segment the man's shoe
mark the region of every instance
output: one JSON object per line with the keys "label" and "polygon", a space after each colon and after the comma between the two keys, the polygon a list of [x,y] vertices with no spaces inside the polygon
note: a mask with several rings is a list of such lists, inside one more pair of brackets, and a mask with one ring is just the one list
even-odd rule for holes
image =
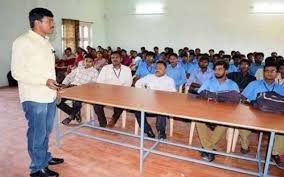
{"label": "man's shoe", "polygon": [[162,139],[166,139],[166,135],[165,131],[161,131],[159,134],[159,137],[157,138]]}
{"label": "man's shoe", "polygon": [[241,148],[240,152],[243,154],[248,154],[250,152],[250,148],[249,147],[246,149]]}
{"label": "man's shoe", "polygon": [[202,158],[205,160],[209,162],[210,162],[214,161],[215,157],[215,154],[210,153],[206,153],[205,151],[205,156]]}
{"label": "man's shoe", "polygon": [[47,163],[50,165],[56,165],[60,164],[64,162],[64,159],[60,158],[53,158]]}
{"label": "man's shoe", "polygon": [[43,168],[45,169],[42,169],[34,173],[30,174],[30,177],[58,177],[59,175],[57,172],[49,170],[48,168]]}
{"label": "man's shoe", "polygon": [[81,114],[80,110],[75,116],[76,121],[79,123],[83,122],[82,121]]}
{"label": "man's shoe", "polygon": [[152,130],[150,130],[147,132],[146,133],[149,138],[155,138],[155,135],[153,131]]}
{"label": "man's shoe", "polygon": [[47,167],[45,169],[47,172],[49,176],[50,177],[58,177],[59,175],[60,174],[56,172],[51,170]]}
{"label": "man's shoe", "polygon": [[276,166],[281,169],[284,169],[284,155],[272,155],[271,158],[274,163],[275,161]]}

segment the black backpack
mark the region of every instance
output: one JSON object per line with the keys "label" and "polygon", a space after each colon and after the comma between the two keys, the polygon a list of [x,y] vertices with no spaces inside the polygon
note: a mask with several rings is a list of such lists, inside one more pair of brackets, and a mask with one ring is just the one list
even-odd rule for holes
{"label": "black backpack", "polygon": [[281,95],[273,91],[269,91],[267,92],[263,92],[259,93],[255,101],[252,102],[253,106],[258,109],[265,112],[283,113],[284,113],[284,96]]}
{"label": "black backpack", "polygon": [[241,99],[241,94],[239,92],[235,91],[225,91],[215,92],[211,92],[207,90],[204,90],[200,92],[199,97],[203,99],[211,100],[219,102],[224,102],[235,103],[239,103]]}

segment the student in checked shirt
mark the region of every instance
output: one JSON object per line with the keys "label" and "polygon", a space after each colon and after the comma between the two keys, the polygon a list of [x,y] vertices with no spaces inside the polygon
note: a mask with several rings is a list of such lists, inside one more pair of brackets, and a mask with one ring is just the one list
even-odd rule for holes
{"label": "student in checked shirt", "polygon": [[190,86],[190,90],[194,91],[193,92],[199,89],[204,82],[214,77],[214,71],[208,67],[209,63],[209,58],[206,56],[202,56],[199,61],[198,65],[200,66],[194,70],[187,81],[187,85]]}
{"label": "student in checked shirt", "polygon": [[[144,88],[163,91],[175,92],[176,90],[175,83],[173,79],[166,75],[166,67],[167,67],[166,63],[162,61],[158,61],[156,64],[156,70],[155,74],[150,74],[140,79],[136,82],[135,87],[140,88]],[[153,117],[155,116],[157,117],[156,124],[156,128],[159,134],[159,138],[162,139],[166,139],[166,133],[165,135],[167,117],[165,116],[159,115],[155,115],[146,113],[145,117],[149,116]],[[151,127],[147,121],[147,117],[145,120],[145,124],[144,131],[147,135],[147,136],[151,138],[155,138],[155,134],[153,132]],[[141,119],[141,113],[136,111],[135,115],[140,127]]]}
{"label": "student in checked shirt", "polygon": [[[71,72],[71,73],[67,75],[63,82],[63,88],[65,87],[76,86],[92,82],[96,82],[96,80],[98,76],[98,72],[96,68],[94,66],[94,60],[90,55],[86,55],[84,61],[84,66],[80,67],[78,67]],[[72,103],[72,107],[65,103],[67,99],[62,99],[60,103],[56,106],[70,116],[68,117],[62,121],[62,124],[67,125],[73,120],[75,119],[79,122],[81,121],[80,112],[82,105],[80,101],[73,101]]]}
{"label": "student in checked shirt", "polygon": [[[130,68],[124,65],[122,65],[122,58],[120,52],[116,51],[111,53],[111,58],[112,64],[107,65],[103,67],[98,77],[97,82],[98,83],[109,84],[113,85],[126,86],[130,87],[132,84],[132,76]],[[101,127],[106,127],[110,128],[114,127],[121,114],[124,110],[120,108],[114,108],[114,112],[111,120],[110,120],[107,125],[107,122],[104,110],[104,106],[96,104],[94,107],[95,113],[97,114],[99,123]]]}

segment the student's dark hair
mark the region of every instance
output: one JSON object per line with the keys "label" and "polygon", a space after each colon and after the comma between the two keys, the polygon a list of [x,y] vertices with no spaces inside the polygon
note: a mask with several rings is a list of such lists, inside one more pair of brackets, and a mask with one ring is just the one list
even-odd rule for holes
{"label": "student's dark hair", "polygon": [[250,65],[250,61],[247,59],[241,59],[240,62],[240,64],[244,63],[248,64],[249,67]]}
{"label": "student's dark hair", "polygon": [[208,55],[203,54],[199,60],[199,62],[205,60],[208,62],[209,62],[209,58]]}
{"label": "student's dark hair", "polygon": [[143,50],[141,49],[145,50],[146,48],[144,46],[139,49]]}
{"label": "student's dark hair", "polygon": [[219,54],[215,54],[214,53],[213,58],[215,57],[220,58],[220,55]]}
{"label": "student's dark hair", "polygon": [[277,64],[275,58],[273,57],[268,57],[265,59],[265,63],[273,63]]}
{"label": "student's dark hair", "polygon": [[224,53],[225,55],[225,51],[224,50],[220,50],[219,53],[220,55],[220,53]]}
{"label": "student's dark hair", "polygon": [[255,57],[258,56],[264,57],[264,53],[260,52],[257,52],[255,55]]}
{"label": "student's dark hair", "polygon": [[173,48],[168,48],[168,53],[174,53],[174,52]]}
{"label": "student's dark hair", "polygon": [[284,59],[280,60],[278,64],[280,66],[278,67],[283,66],[284,66],[284,60],[282,60]]}
{"label": "student's dark hair", "polygon": [[128,52],[124,49],[122,49],[121,52],[123,52],[127,53]]}
{"label": "student's dark hair", "polygon": [[65,51],[69,51],[72,52],[72,49],[69,47],[68,46],[65,50]]}
{"label": "student's dark hair", "polygon": [[195,53],[193,49],[190,49],[189,52],[190,55],[195,55]]}
{"label": "student's dark hair", "polygon": [[223,55],[223,58],[226,58],[231,59],[231,55]]}
{"label": "student's dark hair", "polygon": [[29,13],[29,17],[30,27],[33,28],[34,28],[34,23],[36,20],[41,21],[45,16],[48,17],[54,17],[52,12],[49,10],[45,8],[36,8],[32,9]]}
{"label": "student's dark hair", "polygon": [[163,61],[158,61],[157,60],[156,65],[159,64],[163,64],[165,68],[167,68],[167,64]]}
{"label": "student's dark hair", "polygon": [[154,48],[155,51],[155,49],[159,49],[156,45]]}
{"label": "student's dark hair", "polygon": [[98,53],[103,54],[103,53],[104,52],[100,51],[95,52],[98,54]]}
{"label": "student's dark hair", "polygon": [[182,59],[184,57],[188,57],[188,53],[187,52],[183,52],[181,55]]}
{"label": "student's dark hair", "polygon": [[119,51],[114,51],[110,54],[113,55],[119,55],[121,58],[121,52]]}
{"label": "student's dark hair", "polygon": [[85,55],[84,59],[85,57],[85,59],[89,58],[94,60],[93,56],[90,54],[86,54],[88,55]]}
{"label": "student's dark hair", "polygon": [[154,57],[155,55],[155,53],[150,51],[147,51],[146,54],[146,56],[149,56]]}
{"label": "student's dark hair", "polygon": [[212,52],[210,51],[215,52],[214,49],[210,49],[209,52]]}
{"label": "student's dark hair", "polygon": [[178,55],[175,53],[171,53],[170,52],[169,57],[173,56],[177,58],[178,58]]}
{"label": "student's dark hair", "polygon": [[236,54],[234,55],[233,55],[232,59],[234,60],[238,58],[238,59],[242,59],[240,58],[243,56]]}
{"label": "student's dark hair", "polygon": [[189,50],[189,48],[188,47],[184,47],[183,50]]}
{"label": "student's dark hair", "polygon": [[223,60],[219,60],[214,64],[213,68],[215,71],[216,66],[224,66],[222,67],[226,69],[224,70],[228,70],[229,66],[229,64]]}
{"label": "student's dark hair", "polygon": [[248,58],[250,56],[254,56],[254,54],[252,53],[248,53],[247,56]]}
{"label": "student's dark hair", "polygon": [[279,69],[276,62],[271,62],[273,61],[265,63],[263,70],[264,70],[268,67],[275,67],[278,72],[278,68]]}

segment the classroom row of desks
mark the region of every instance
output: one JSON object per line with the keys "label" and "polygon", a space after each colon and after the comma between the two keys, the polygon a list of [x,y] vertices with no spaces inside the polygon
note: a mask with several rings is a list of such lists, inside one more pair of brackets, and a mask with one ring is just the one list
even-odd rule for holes
{"label": "classroom row of desks", "polygon": [[[90,104],[97,104],[137,111],[141,111],[141,129],[144,130],[144,121],[145,113],[152,113],[207,123],[213,123],[236,128],[243,128],[270,133],[269,142],[265,159],[261,158],[261,138],[259,138],[259,143],[255,157],[247,157],[239,155],[213,151],[208,151],[197,147],[166,141],[144,137],[144,132],[141,130],[139,136],[121,131],[111,129],[101,128],[95,124],[96,118],[87,122],[82,123],[76,127],[62,133],[60,129],[60,121],[56,120],[56,139],[59,146],[62,138],[67,135],[74,134],[109,143],[139,150],[140,156],[139,165],[140,163],[140,171],[143,172],[144,162],[147,157],[152,153],[173,158],[206,165],[224,169],[247,174],[257,176],[268,176],[272,150],[275,134],[284,134],[284,123],[283,114],[275,114],[258,111],[247,105],[241,104],[232,104],[220,103],[192,98],[184,94],[143,89],[128,87],[110,85],[93,83],[67,89],[62,92],[61,97],[67,99],[81,101]],[[244,168],[238,168],[212,162],[208,162],[192,158],[160,151],[156,149],[159,144],[165,144],[189,149],[199,151],[211,152],[217,154],[234,158],[251,161],[257,163],[258,167],[256,171],[247,170]],[[139,146],[106,139],[93,135],[89,135],[81,131],[80,130],[85,127],[112,132],[136,138],[139,138],[140,142]],[[155,144],[150,148],[144,148],[145,141],[151,141]]]}

